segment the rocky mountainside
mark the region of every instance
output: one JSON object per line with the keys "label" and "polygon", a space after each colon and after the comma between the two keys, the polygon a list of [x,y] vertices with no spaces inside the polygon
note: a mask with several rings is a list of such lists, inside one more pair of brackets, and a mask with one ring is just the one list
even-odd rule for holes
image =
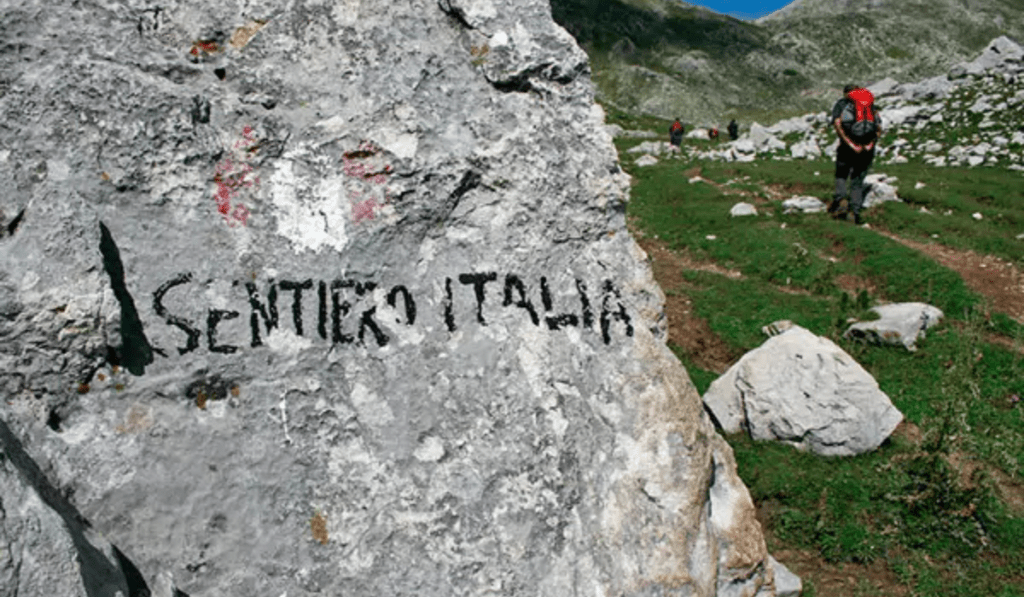
{"label": "rocky mountainside", "polygon": [[[935,166],[998,166],[1024,171],[1024,48],[1003,36],[991,42],[984,51],[972,61],[955,65],[946,74],[914,83],[900,84],[891,79],[882,80],[872,87],[886,133],[879,147],[877,163],[905,163],[911,160]],[[775,159],[802,159],[834,154],[836,136],[829,123],[829,112],[815,112],[764,126],[754,123],[749,132],[737,141],[718,148],[693,150],[693,157],[748,161],[758,156]]]}
{"label": "rocky mountainside", "polygon": [[906,2],[891,0],[801,0],[755,22],[745,22],[670,0],[552,0],[554,18],[576,36],[591,57],[601,100],[624,110],[669,118],[681,116],[694,125],[721,122],[736,114],[767,118],[787,116],[820,108],[847,82],[872,83],[891,76],[902,83],[934,76],[980,52],[989,41],[1001,35],[1024,40],[1024,12],[1013,0],[913,0]]}
{"label": "rocky mountainside", "polygon": [[0,176],[0,467],[0,593],[3,597],[240,595],[463,596],[506,595],[778,595],[775,578],[791,578],[768,556],[749,494],[736,475],[732,451],[715,431],[686,372],[665,345],[664,297],[624,222],[628,184],[594,98],[585,54],[552,19],[545,0],[415,0],[397,3],[306,0],[167,0],[158,6],[136,0],[12,0],[0,6]]}

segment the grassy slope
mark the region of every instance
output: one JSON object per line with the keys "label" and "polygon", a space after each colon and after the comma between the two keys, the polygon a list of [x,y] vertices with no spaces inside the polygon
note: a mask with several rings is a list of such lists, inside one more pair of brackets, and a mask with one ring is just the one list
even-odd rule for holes
{"label": "grassy slope", "polygon": [[[670,246],[744,272],[741,281],[703,272],[684,272],[685,286],[665,291],[685,293],[714,332],[741,353],[762,344],[761,326],[778,319],[790,319],[839,343],[873,374],[908,420],[922,430],[921,442],[893,439],[871,454],[849,459],[828,459],[796,452],[790,448],[733,437],[740,473],[766,514],[775,549],[804,548],[833,563],[883,561],[904,587],[920,595],[1023,595],[1024,519],[997,499],[993,480],[1024,476],[1024,405],[1012,406],[1011,395],[1024,395],[1024,364],[1020,355],[983,339],[995,331],[1024,340],[1024,328],[1003,317],[985,320],[983,299],[969,290],[957,275],[920,254],[874,232],[816,215],[781,215],[780,205],[767,199],[766,184],[827,198],[830,191],[830,162],[689,163],[668,161],[643,169],[624,164],[636,180],[628,212],[643,232]],[[949,216],[926,215],[905,205],[887,204],[868,213],[870,219],[909,236],[955,238],[960,246],[1024,261],[1020,242],[1007,242],[1024,212],[1019,196],[998,202],[1006,217],[979,227],[967,227],[972,209],[991,208],[972,196],[1006,197],[1019,187],[1019,174],[995,169],[935,169],[908,164],[884,169],[906,180],[925,179],[931,183],[913,194],[916,202],[955,211]],[[864,307],[879,300],[923,300],[945,310],[948,321],[921,343],[918,352],[853,344],[841,338],[848,317],[862,315]],[[724,194],[732,189],[751,191],[762,215],[750,218],[729,218],[729,206],[744,198]],[[840,276],[861,280],[874,290],[854,296],[839,289]],[[677,350],[702,392],[716,375],[697,369]],[[978,465],[975,476],[961,479],[962,470],[950,465],[948,455]],[[696,167],[704,177],[724,186],[686,182]],[[814,576],[806,579],[814,595]]]}

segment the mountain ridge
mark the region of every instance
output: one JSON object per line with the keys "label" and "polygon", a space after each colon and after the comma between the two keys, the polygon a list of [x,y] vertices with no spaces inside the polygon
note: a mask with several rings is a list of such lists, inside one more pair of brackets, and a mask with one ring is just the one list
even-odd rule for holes
{"label": "mountain ridge", "polygon": [[[552,0],[553,18],[574,36],[590,57],[599,100],[616,109],[666,118],[681,116],[692,124],[709,124],[733,117],[766,119],[790,116],[819,108],[822,103],[832,100],[846,82],[868,84],[890,77],[904,83],[946,73],[949,68],[978,54],[993,39],[1003,35],[1016,40],[1024,39],[1024,16],[1006,0],[950,0],[894,2],[890,0],[845,0],[840,11],[824,0],[800,0],[753,22],[744,21],[703,8],[669,0]],[[862,44],[837,44],[837,32],[848,32]]]}

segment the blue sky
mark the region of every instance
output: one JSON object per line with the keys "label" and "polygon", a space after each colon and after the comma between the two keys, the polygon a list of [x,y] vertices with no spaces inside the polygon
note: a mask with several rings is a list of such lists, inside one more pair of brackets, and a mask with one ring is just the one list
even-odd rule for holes
{"label": "blue sky", "polygon": [[685,0],[690,4],[703,6],[709,9],[741,19],[750,20],[766,15],[790,3],[793,0]]}

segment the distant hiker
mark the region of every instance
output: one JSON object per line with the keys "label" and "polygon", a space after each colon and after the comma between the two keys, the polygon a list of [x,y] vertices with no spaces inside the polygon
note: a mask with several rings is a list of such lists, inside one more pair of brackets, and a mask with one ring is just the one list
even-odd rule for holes
{"label": "distant hiker", "polygon": [[717,128],[716,127],[713,127],[709,128],[708,133],[709,139],[714,140],[718,138],[719,136],[719,132]]}
{"label": "distant hiker", "polygon": [[[860,214],[864,200],[864,180],[874,158],[876,141],[882,133],[881,120],[873,106],[873,95],[867,90],[851,84],[844,87],[844,97],[837,101],[832,110],[832,122],[840,141],[837,149],[835,171],[835,192],[828,211],[841,219],[846,219],[847,211],[839,211],[843,197],[849,197],[849,211],[853,212],[856,225],[863,223]],[[850,181],[847,189],[847,177]]]}
{"label": "distant hiker", "polygon": [[727,128],[728,133],[730,140],[738,140],[738,125],[734,119],[732,119],[729,124]]}
{"label": "distant hiker", "polygon": [[685,127],[677,117],[669,129],[670,141],[671,146],[677,149],[679,148],[685,132]]}

